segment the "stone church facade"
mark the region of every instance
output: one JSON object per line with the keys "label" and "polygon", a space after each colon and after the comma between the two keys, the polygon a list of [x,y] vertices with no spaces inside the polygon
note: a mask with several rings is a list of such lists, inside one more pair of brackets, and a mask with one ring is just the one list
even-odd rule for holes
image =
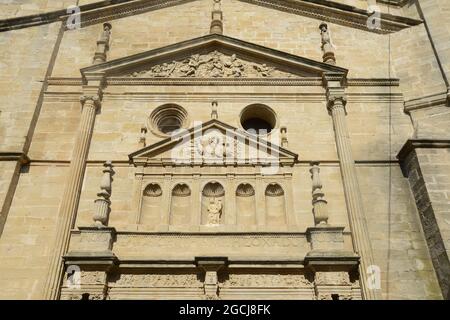
{"label": "stone church facade", "polygon": [[449,299],[450,251],[450,89],[449,2],[445,0],[328,1],[294,0],[168,0],[78,1],[21,0],[1,3],[0,18],[0,288],[0,299],[294,299],[323,300],[400,299]]}

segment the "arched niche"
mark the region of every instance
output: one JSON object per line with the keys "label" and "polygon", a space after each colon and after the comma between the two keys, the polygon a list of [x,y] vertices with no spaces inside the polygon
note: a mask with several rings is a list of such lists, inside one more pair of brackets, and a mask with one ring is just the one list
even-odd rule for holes
{"label": "arched niche", "polygon": [[192,209],[191,200],[191,191],[188,185],[184,183],[176,184],[172,190],[171,200],[171,204],[170,223],[172,225],[186,225],[190,223],[190,213]]}
{"label": "arched niche", "polygon": [[151,183],[146,186],[143,193],[141,212],[139,224],[147,225],[158,226],[161,222],[161,210],[162,190],[159,184],[155,183]]}
{"label": "arched niche", "polygon": [[248,226],[256,224],[256,204],[255,191],[252,185],[248,183],[241,183],[236,190],[236,205],[237,221],[238,225]]}
{"label": "arched niche", "polygon": [[222,185],[218,182],[209,182],[203,187],[202,194],[201,206],[202,216],[202,225],[216,225],[223,224],[225,220],[224,217],[225,199],[225,191]]}
{"label": "arched niche", "polygon": [[269,226],[277,226],[286,224],[286,213],[285,194],[283,188],[279,184],[275,183],[271,183],[266,187],[265,194],[266,216],[266,224]]}

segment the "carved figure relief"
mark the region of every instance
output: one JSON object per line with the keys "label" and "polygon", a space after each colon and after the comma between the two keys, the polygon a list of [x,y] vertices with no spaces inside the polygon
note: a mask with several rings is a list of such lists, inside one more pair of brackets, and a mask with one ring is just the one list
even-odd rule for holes
{"label": "carved figure relief", "polygon": [[129,76],[134,77],[147,77],[170,78],[194,77],[199,78],[271,78],[269,77],[288,78],[295,77],[295,75],[281,71],[274,67],[269,66],[265,64],[260,64],[246,61],[238,58],[236,54],[228,55],[216,50],[206,54],[194,54],[187,58],[180,60],[175,60],[171,62],[154,65],[150,69],[138,72],[134,72]]}

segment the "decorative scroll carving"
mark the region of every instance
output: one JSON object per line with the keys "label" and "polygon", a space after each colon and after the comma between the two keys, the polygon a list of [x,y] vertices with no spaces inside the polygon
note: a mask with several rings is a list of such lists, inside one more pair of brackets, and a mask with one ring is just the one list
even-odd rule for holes
{"label": "decorative scroll carving", "polygon": [[285,72],[279,70],[274,67],[256,63],[244,61],[235,55],[227,55],[217,50],[206,54],[195,54],[182,60],[175,60],[171,62],[154,65],[150,69],[138,72],[134,72],[128,76],[135,77],[179,78],[187,77],[204,78],[287,78],[296,77],[295,75]]}
{"label": "decorative scroll carving", "polygon": [[306,286],[310,287],[312,284],[306,279],[304,275],[296,274],[230,274],[228,279],[223,283],[223,286],[232,287],[302,287]]}
{"label": "decorative scroll carving", "polygon": [[119,279],[115,282],[114,286],[127,287],[202,287],[203,285],[201,281],[198,278],[196,274],[121,274]]}

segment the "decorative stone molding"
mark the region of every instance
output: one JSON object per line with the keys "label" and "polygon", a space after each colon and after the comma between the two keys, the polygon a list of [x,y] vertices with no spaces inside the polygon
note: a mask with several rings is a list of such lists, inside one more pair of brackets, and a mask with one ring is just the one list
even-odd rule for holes
{"label": "decorative stone molding", "polygon": [[[368,30],[366,24],[367,18],[369,17],[367,11],[336,2],[322,0],[320,1],[304,0],[300,1],[288,0],[239,0],[241,1],[263,6],[268,7],[290,13],[314,18],[320,20],[324,20],[373,32],[378,30]],[[174,6],[188,2],[193,0],[157,0],[147,1],[142,0],[140,1],[126,1],[122,3],[112,3],[109,1],[103,1],[81,5],[80,7],[80,18],[82,27],[100,23],[159,9]],[[65,21],[68,18],[66,9],[22,17],[0,20],[0,32],[51,23],[61,20]],[[383,13],[381,16],[382,29],[377,32],[386,33],[398,31],[421,23],[422,21]],[[407,0],[380,0],[385,2],[394,3],[398,2],[402,4]]]}
{"label": "decorative stone molding", "polygon": [[24,164],[28,164],[30,161],[29,157],[24,153],[22,152],[0,152],[0,161],[17,161],[24,165]]}
{"label": "decorative stone molding", "polygon": [[405,101],[404,105],[404,109],[405,113],[410,113],[413,111],[422,109],[429,108],[436,106],[450,106],[450,91],[445,92],[441,93],[435,95],[427,96],[414,99],[407,101]]}
{"label": "decorative stone molding", "polygon": [[111,283],[111,286],[116,287],[123,287],[146,288],[154,288],[158,287],[165,288],[180,288],[201,287],[203,284],[199,279],[198,275],[194,273],[190,274],[178,274],[120,274],[119,278],[114,282]]}
{"label": "decorative stone molding", "polygon": [[315,280],[314,280],[316,285],[351,285],[349,274],[348,272],[316,272],[315,275]]}
{"label": "decorative stone molding", "polygon": [[227,278],[221,286],[226,287],[254,287],[258,288],[283,287],[297,288],[300,287],[311,287],[312,283],[302,274],[240,274],[230,273]]}

